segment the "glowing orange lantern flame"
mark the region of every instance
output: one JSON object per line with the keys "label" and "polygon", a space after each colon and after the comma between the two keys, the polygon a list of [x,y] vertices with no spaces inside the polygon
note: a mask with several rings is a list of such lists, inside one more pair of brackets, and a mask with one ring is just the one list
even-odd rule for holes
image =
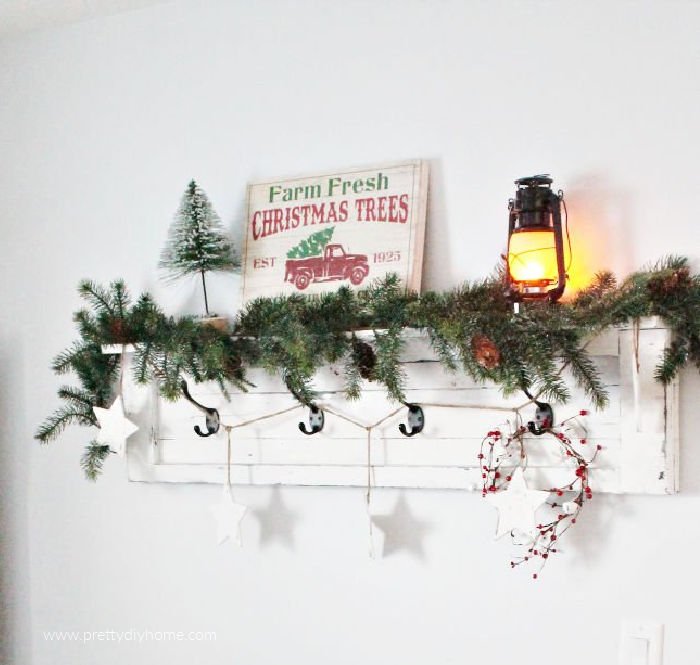
{"label": "glowing orange lantern flame", "polygon": [[556,245],[553,231],[532,231],[522,230],[511,235],[508,250],[508,263],[511,279],[517,282],[541,282],[545,285],[555,283],[558,275]]}

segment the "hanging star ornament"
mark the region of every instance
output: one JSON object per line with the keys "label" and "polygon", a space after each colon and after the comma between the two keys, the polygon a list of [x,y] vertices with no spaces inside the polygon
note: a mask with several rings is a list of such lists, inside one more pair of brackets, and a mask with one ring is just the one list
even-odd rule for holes
{"label": "hanging star ornament", "polygon": [[402,550],[420,559],[424,559],[423,538],[431,530],[428,523],[417,520],[411,513],[403,493],[401,493],[391,513],[382,515],[374,515],[370,517],[372,524],[383,534],[383,547],[378,547],[374,550],[378,556],[386,557]]}
{"label": "hanging star ornament", "polygon": [[130,435],[137,431],[138,427],[131,421],[125,417],[121,395],[119,395],[108,409],[95,406],[93,409],[94,414],[98,421],[100,427],[99,432],[96,438],[97,442],[109,446],[111,450],[121,456],[124,455],[126,448],[126,441]]}
{"label": "hanging star ornament", "polygon": [[285,506],[282,500],[279,485],[274,485],[267,507],[252,510],[259,523],[260,527],[260,545],[270,544],[276,541],[290,549],[294,547],[294,522],[297,515]]}
{"label": "hanging star ornament", "polygon": [[513,473],[510,483],[505,491],[487,494],[485,499],[498,510],[498,519],[496,533],[496,540],[505,534],[516,531],[522,534],[529,535],[536,530],[536,511],[546,500],[549,495],[548,491],[528,490],[525,480],[522,467],[518,467]]}
{"label": "hanging star ornament", "polygon": [[247,511],[247,507],[234,501],[231,485],[224,485],[222,495],[220,501],[216,504],[211,505],[210,509],[213,514],[217,524],[217,544],[221,545],[227,540],[229,540],[238,547],[242,547],[240,528],[241,523]]}

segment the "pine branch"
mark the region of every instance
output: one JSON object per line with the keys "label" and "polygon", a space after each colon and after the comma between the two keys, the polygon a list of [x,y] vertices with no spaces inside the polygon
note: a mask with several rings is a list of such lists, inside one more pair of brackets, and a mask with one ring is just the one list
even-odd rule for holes
{"label": "pine branch", "polygon": [[374,373],[375,380],[385,385],[389,398],[399,402],[406,402],[404,391],[405,376],[400,364],[400,357],[403,346],[403,341],[400,328],[393,327],[382,333],[374,330],[376,358]]}
{"label": "pine branch", "polygon": [[361,395],[361,386],[362,378],[354,357],[353,352],[348,352],[344,365],[345,395],[348,400],[355,401],[359,399]]}
{"label": "pine branch", "polygon": [[51,368],[55,373],[60,375],[68,373],[72,368],[77,358],[84,352],[85,348],[83,342],[75,341],[70,348],[58,354],[52,361]]}
{"label": "pine branch", "polygon": [[312,406],[318,397],[311,387],[309,377],[297,371],[286,368],[283,373],[283,379],[287,388],[295,399],[300,403],[306,406]]}
{"label": "pine branch", "polygon": [[88,391],[68,386],[62,386],[58,391],[58,396],[63,399],[72,403],[77,407],[86,407],[90,409],[95,405],[93,396]]}
{"label": "pine branch", "polygon": [[101,444],[96,441],[92,441],[85,449],[80,461],[81,466],[87,479],[95,482],[97,478],[102,472],[103,466],[105,459],[109,456],[110,452],[109,446]]}
{"label": "pine branch", "polygon": [[81,407],[74,405],[67,405],[59,408],[53,415],[49,416],[37,430],[34,437],[42,443],[47,443],[58,438],[58,437],[68,425],[75,424],[83,426],[96,426],[97,422],[91,407],[85,406]]}
{"label": "pine branch", "polygon": [[114,316],[114,309],[111,296],[108,290],[100,286],[91,280],[85,279],[79,283],[78,290],[81,297],[90,303],[97,312],[104,312],[110,315]]}
{"label": "pine branch", "polygon": [[669,347],[665,349],[661,360],[655,369],[654,378],[666,386],[677,376],[680,369],[685,365],[688,355],[688,348],[686,344],[680,340],[675,340]]}
{"label": "pine branch", "polygon": [[566,356],[566,360],[577,383],[598,410],[604,409],[608,403],[608,398],[605,386],[600,376],[599,370],[583,348],[577,346],[568,350]]}
{"label": "pine branch", "polygon": [[[605,406],[607,395],[595,364],[581,346],[581,340],[605,328],[648,315],[662,316],[676,340],[659,361],[655,378],[669,383],[688,362],[700,366],[700,276],[691,274],[686,259],[670,256],[654,265],[627,277],[618,287],[611,273],[603,273],[570,304],[528,303],[517,317],[506,297],[502,278],[498,275],[442,293],[406,294],[398,277],[391,275],[360,292],[344,288],[311,300],[300,296],[256,300],[239,314],[231,336],[197,324],[192,318],[174,319],[165,316],[148,295],[141,296],[133,307],[122,281],[113,282],[107,289],[86,280],[81,283],[81,294],[91,306],[75,315],[80,339],[54,359],[52,367],[59,375],[74,370],[80,382],[80,388],[63,387],[58,391],[65,404],[37,430],[37,438],[44,443],[57,437],[68,424],[95,425],[92,405],[103,406],[110,401],[119,369],[119,357],[102,354],[101,344],[117,339],[137,340],[134,372],[138,381],[157,380],[162,394],[171,400],[180,397],[180,381],[185,373],[198,381],[216,381],[225,393],[229,384],[246,389],[246,368],[256,366],[284,376],[289,389],[299,402],[311,405],[316,398],[311,381],[318,369],[327,363],[344,362],[347,397],[359,397],[362,376],[382,383],[391,399],[404,401],[405,378],[400,360],[406,326],[426,330],[443,366],[453,371],[459,362],[463,372],[477,382],[493,381],[506,396],[523,389],[550,401],[564,402],[571,397],[559,364],[564,361],[574,379],[598,408]],[[195,225],[205,224],[208,206],[192,182],[191,198],[183,202],[182,214]],[[363,328],[375,329],[373,358],[353,352],[353,343],[347,332]],[[192,260],[216,246],[200,238],[186,247],[183,260]],[[472,347],[476,338],[485,336],[499,357],[493,364]]]}

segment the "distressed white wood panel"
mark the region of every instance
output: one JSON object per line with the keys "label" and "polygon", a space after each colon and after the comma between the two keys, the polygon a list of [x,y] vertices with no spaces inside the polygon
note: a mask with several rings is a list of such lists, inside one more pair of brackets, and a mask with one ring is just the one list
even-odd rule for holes
{"label": "distressed white wood panel", "polygon": [[[369,427],[400,406],[387,401],[381,386],[365,382],[361,400],[347,403],[342,394],[342,365],[321,369],[314,381],[327,416],[323,432],[309,437],[296,426],[308,416],[308,410],[296,406],[279,379],[255,368],[249,375],[255,386],[247,393],[234,392],[228,402],[214,384],[189,385],[195,399],[219,410],[224,424],[233,426],[267,414],[292,408],[288,413],[232,430],[232,479],[239,484],[367,485],[367,431],[328,412],[333,410]],[[608,408],[596,413],[565,371],[572,398],[569,404],[554,406],[557,423],[587,408],[591,414],[580,420],[588,430],[572,432],[573,440],[585,436],[589,443],[579,448],[589,456],[598,443],[604,448],[592,468],[590,481],[593,491],[667,493],[678,490],[678,416],[677,381],[665,389],[653,380],[653,370],[671,335],[656,319],[646,319],[638,326],[612,329],[586,343],[603,377],[610,397]],[[460,373],[450,374],[437,361],[424,334],[409,330],[403,357],[408,401],[424,405],[426,424],[422,434],[406,439],[397,429],[406,416],[405,407],[370,432],[371,477],[374,486],[476,489],[481,486],[480,466],[476,457],[484,434],[495,427],[509,428],[516,424],[515,409],[528,401],[520,394],[505,400],[496,386],[476,384]],[[222,482],[226,473],[227,436],[222,428],[217,436],[202,439],[193,433],[194,424],[203,425],[203,416],[184,399],[174,403],[161,400],[153,390],[128,384],[125,393],[126,409],[141,428],[128,443],[129,479],[141,481],[188,482]],[[573,461],[562,456],[558,445],[549,437],[526,437],[529,464],[526,476],[532,487],[547,488],[569,483],[573,474]],[[523,419],[532,418],[534,409],[531,405],[522,410]]]}

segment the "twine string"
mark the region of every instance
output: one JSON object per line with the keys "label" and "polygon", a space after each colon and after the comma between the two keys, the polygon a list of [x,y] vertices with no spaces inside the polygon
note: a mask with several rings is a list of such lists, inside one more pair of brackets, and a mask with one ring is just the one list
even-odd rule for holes
{"label": "twine string", "polygon": [[119,386],[118,391],[118,395],[123,397],[123,391],[124,377],[126,365],[126,345],[123,344],[121,348],[120,361]]}
{"label": "twine string", "polygon": [[231,461],[232,453],[231,434],[232,426],[226,426],[227,440],[227,487],[232,491],[231,472]]}
{"label": "twine string", "polygon": [[252,424],[270,419],[290,412],[304,407],[300,404],[296,404],[288,408],[258,417],[250,419],[234,425],[225,426],[226,429],[238,429]]}

